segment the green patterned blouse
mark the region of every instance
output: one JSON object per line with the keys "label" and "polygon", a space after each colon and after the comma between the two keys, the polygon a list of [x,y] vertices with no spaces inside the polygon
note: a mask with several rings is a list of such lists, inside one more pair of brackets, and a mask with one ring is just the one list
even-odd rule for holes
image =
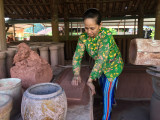
{"label": "green patterned blouse", "polygon": [[121,54],[111,33],[108,29],[102,27],[97,36],[94,38],[89,37],[86,33],[81,34],[78,41],[75,53],[74,52],[73,60],[72,62],[74,75],[79,75],[81,62],[82,58],[84,54],[85,48],[88,53],[95,61],[95,63],[92,70],[90,74],[90,78],[95,80],[96,78],[100,78],[103,72],[107,78],[111,81],[112,81],[117,77],[119,76],[123,69],[123,65],[124,65],[121,55]]}

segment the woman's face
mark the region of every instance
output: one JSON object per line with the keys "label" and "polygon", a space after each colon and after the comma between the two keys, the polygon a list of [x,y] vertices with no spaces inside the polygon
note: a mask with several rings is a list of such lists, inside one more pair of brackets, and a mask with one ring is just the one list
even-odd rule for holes
{"label": "woman's face", "polygon": [[97,36],[99,31],[101,28],[101,23],[99,26],[96,22],[96,18],[88,18],[84,20],[85,27],[85,31],[88,35],[88,36],[93,38]]}

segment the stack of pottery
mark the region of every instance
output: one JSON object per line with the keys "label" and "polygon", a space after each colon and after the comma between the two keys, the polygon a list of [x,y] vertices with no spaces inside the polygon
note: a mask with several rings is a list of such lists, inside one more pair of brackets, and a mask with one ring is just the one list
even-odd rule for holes
{"label": "stack of pottery", "polygon": [[5,79],[0,79],[0,94],[5,94],[10,96],[13,100],[13,108],[11,112],[11,117],[15,116],[16,114],[20,113],[21,103],[22,95],[21,84],[21,80],[17,78],[7,78]]}

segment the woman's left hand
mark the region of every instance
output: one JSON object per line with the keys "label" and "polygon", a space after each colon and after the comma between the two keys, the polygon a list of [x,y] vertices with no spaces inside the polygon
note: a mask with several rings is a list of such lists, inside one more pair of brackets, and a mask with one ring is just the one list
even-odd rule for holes
{"label": "woman's left hand", "polygon": [[96,94],[95,87],[93,83],[91,83],[93,82],[89,80],[88,79],[87,84],[91,90],[92,95]]}

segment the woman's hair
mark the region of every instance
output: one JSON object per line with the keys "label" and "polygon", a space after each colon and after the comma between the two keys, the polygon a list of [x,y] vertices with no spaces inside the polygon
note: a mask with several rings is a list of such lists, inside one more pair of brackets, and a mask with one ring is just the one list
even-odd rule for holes
{"label": "woman's hair", "polygon": [[96,22],[99,26],[101,22],[101,15],[98,9],[94,8],[91,8],[89,9],[88,10],[84,12],[83,17],[83,21],[88,18],[96,18]]}

